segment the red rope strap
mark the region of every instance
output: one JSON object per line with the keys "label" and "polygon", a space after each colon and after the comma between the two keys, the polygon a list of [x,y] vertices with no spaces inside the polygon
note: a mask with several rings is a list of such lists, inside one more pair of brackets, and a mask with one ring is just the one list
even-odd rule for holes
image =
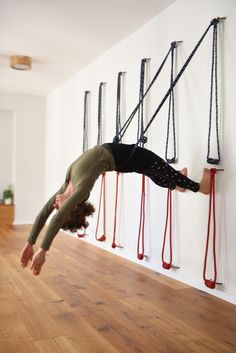
{"label": "red rope strap", "polygon": [[[203,277],[205,284],[208,288],[214,289],[216,284],[217,273],[216,254],[216,218],[215,197],[215,180],[216,170],[217,169],[214,168],[210,169],[211,173],[211,183],[209,199],[209,203],[208,222],[207,235],[206,246],[204,264]],[[212,279],[207,279],[206,276],[207,261],[209,244],[210,237],[211,219],[211,214],[213,218],[213,251],[214,273],[214,278]]]}
{"label": "red rope strap", "polygon": [[[142,175],[142,184],[141,195],[140,212],[140,216],[139,231],[138,238],[137,253],[137,257],[140,261],[141,260],[144,258],[144,239],[145,221],[145,177],[146,176]],[[140,248],[141,247],[141,251],[140,253]],[[140,242],[141,242],[141,246],[140,246]],[[142,232],[142,236],[141,234]]]}
{"label": "red rope strap", "polygon": [[[106,239],[106,235],[105,237],[106,231],[106,192],[105,173],[102,173],[101,185],[100,192],[99,205],[98,214],[96,231],[95,236],[96,240],[101,241],[105,241]],[[103,235],[100,237],[97,236],[98,232],[99,225],[101,208],[102,197],[103,195]]]}
{"label": "red rope strap", "polygon": [[119,186],[119,174],[121,173],[117,172],[116,175],[116,188],[115,205],[114,221],[114,225],[113,236],[112,248],[116,248],[117,244],[116,243],[116,236],[117,220],[117,216],[118,202]]}
{"label": "red rope strap", "polygon": [[[164,237],[162,251],[162,267],[165,269],[170,269],[172,266],[172,192],[169,188],[168,190],[167,197],[166,216],[166,220],[164,233]],[[164,260],[165,254],[165,250],[166,240],[167,234],[168,222],[169,220],[169,238],[170,254],[170,258],[169,262],[167,262]]]}

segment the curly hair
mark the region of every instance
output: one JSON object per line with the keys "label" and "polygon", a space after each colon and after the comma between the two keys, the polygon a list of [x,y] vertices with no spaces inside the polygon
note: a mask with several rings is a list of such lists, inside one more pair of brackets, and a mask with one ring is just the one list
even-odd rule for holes
{"label": "curly hair", "polygon": [[83,228],[87,228],[89,224],[86,220],[86,217],[91,215],[95,212],[95,208],[94,207],[91,203],[87,202],[83,202],[75,206],[71,211],[67,218],[65,220],[61,227],[64,230],[70,230],[71,232],[75,232],[79,229]]}

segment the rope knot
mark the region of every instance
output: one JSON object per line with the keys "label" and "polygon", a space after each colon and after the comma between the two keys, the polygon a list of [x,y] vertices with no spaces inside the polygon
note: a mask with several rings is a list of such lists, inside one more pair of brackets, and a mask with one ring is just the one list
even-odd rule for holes
{"label": "rope knot", "polygon": [[166,162],[169,164],[173,164],[176,163],[176,158],[174,157],[170,159],[168,158],[166,158]]}
{"label": "rope knot", "polygon": [[140,142],[143,144],[147,143],[147,139],[148,140],[146,136],[141,136],[140,138]]}
{"label": "rope knot", "polygon": [[175,41],[171,43],[171,47],[172,49],[176,48],[177,43],[175,42],[177,41]]}
{"label": "rope knot", "polygon": [[119,137],[116,135],[113,139],[114,144],[115,143],[119,143],[120,141]]}
{"label": "rope knot", "polygon": [[220,163],[220,159],[208,158],[207,159],[207,163],[214,165],[218,165]]}
{"label": "rope knot", "polygon": [[219,17],[217,18],[212,19],[211,23],[209,24],[214,25],[215,25],[219,23],[220,18]]}

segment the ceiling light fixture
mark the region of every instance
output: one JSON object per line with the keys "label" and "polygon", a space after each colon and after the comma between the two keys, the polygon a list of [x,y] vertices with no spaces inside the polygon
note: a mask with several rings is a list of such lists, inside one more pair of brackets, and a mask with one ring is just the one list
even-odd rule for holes
{"label": "ceiling light fixture", "polygon": [[32,65],[32,61],[30,57],[26,56],[18,55],[14,55],[10,57],[10,64],[11,68],[18,70],[27,70],[31,69]]}

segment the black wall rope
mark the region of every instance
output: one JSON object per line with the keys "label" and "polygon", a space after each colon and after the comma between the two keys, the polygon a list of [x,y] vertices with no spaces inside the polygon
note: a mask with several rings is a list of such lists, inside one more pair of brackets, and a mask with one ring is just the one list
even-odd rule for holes
{"label": "black wall rope", "polygon": [[[218,116],[218,101],[217,68],[217,23],[214,23],[213,28],[212,52],[212,58],[211,77],[210,98],[209,120],[208,142],[207,161],[209,164],[213,164],[216,165],[220,163],[220,148],[219,137]],[[211,138],[212,116],[213,95],[213,91],[215,91],[215,124],[216,130],[215,132],[216,136],[216,140],[217,158],[214,158],[210,157],[211,151],[210,153],[211,147]]]}
{"label": "black wall rope", "polygon": [[[175,121],[175,110],[174,89],[172,89],[169,98],[168,116],[167,127],[166,145],[165,152],[165,158],[168,164],[176,163],[176,142]],[[177,42],[173,42],[171,45],[171,67],[170,82],[170,86],[174,85],[173,84],[174,71],[175,53],[177,46]],[[172,119],[172,131],[173,137],[172,135],[173,145],[173,157],[169,158],[168,157],[169,144],[170,130],[170,122]]]}
{"label": "black wall rope", "polygon": [[[117,78],[117,99],[116,104],[117,102],[116,109],[116,136],[118,135],[121,128],[121,102],[122,84],[122,78],[125,73],[126,72],[119,72]],[[120,142],[122,141],[117,141]]]}
{"label": "black wall rope", "polygon": [[84,111],[83,128],[83,152],[85,152],[88,148],[88,104],[90,91],[85,91],[84,94]]}
{"label": "black wall rope", "polygon": [[98,102],[98,132],[97,141],[97,145],[101,145],[102,143],[102,137],[103,139],[102,132],[102,124],[103,106],[103,88],[105,84],[106,83],[102,82],[99,85]]}
{"label": "black wall rope", "polygon": [[147,64],[150,59],[145,58],[141,60],[140,75],[140,81],[139,98],[139,102],[141,102],[138,109],[138,121],[137,136],[137,140],[141,140],[139,144],[142,148],[144,145],[147,141],[147,137],[143,135],[144,125],[144,100],[143,98],[144,94],[144,90],[146,74],[146,68]]}

